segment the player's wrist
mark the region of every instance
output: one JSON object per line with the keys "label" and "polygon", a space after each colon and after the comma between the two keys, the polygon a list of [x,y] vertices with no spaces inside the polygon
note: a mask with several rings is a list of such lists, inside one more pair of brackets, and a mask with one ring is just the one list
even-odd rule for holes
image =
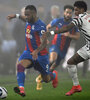
{"label": "player's wrist", "polygon": [[54,31],[50,31],[50,34],[53,35],[56,33]]}
{"label": "player's wrist", "polygon": [[20,18],[20,14],[16,14],[16,18]]}

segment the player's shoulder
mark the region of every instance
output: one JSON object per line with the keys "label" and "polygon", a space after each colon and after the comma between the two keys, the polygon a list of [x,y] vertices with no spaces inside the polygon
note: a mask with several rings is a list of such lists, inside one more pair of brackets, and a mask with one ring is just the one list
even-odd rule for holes
{"label": "player's shoulder", "polygon": [[64,20],[64,17],[60,17],[59,20]]}
{"label": "player's shoulder", "polygon": [[55,18],[51,21],[58,21],[59,19],[60,18]]}
{"label": "player's shoulder", "polygon": [[51,21],[56,22],[60,22],[58,21],[63,20],[63,17],[59,17],[61,18],[55,18]]}
{"label": "player's shoulder", "polygon": [[59,19],[58,17],[57,24],[60,23],[64,23],[64,17],[60,17]]}
{"label": "player's shoulder", "polygon": [[85,16],[89,14],[85,12],[83,14],[79,14],[79,18],[85,17]]}
{"label": "player's shoulder", "polygon": [[46,26],[46,24],[44,23],[45,22],[40,19],[38,19],[38,24],[41,26]]}
{"label": "player's shoulder", "polygon": [[52,25],[56,25],[64,20],[62,19],[64,18],[57,18],[53,19],[50,23]]}
{"label": "player's shoulder", "polygon": [[37,24],[38,30],[46,30],[46,24],[40,19],[38,19],[38,23]]}

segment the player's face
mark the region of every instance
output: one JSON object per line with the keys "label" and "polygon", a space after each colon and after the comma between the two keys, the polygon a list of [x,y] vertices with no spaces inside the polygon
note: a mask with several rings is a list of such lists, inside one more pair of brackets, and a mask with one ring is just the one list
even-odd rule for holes
{"label": "player's face", "polygon": [[72,9],[66,9],[64,12],[64,17],[66,20],[70,20],[72,16],[73,12]]}
{"label": "player's face", "polygon": [[81,9],[80,9],[76,7],[74,7],[74,13],[77,17],[81,12]]}
{"label": "player's face", "polygon": [[36,14],[37,15],[35,11],[34,10],[30,10],[29,9],[25,10],[25,12],[26,20],[31,23],[34,23],[36,18]]}

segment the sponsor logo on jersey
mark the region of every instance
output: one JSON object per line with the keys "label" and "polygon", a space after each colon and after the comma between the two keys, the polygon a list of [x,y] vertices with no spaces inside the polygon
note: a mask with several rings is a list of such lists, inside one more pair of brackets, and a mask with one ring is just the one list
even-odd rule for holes
{"label": "sponsor logo on jersey", "polygon": [[34,37],[30,34],[26,34],[26,37],[32,39]]}
{"label": "sponsor logo on jersey", "polygon": [[26,29],[26,33],[29,34],[30,34],[31,30],[31,26],[29,24]]}
{"label": "sponsor logo on jersey", "polygon": [[31,34],[30,35],[31,30],[31,26],[29,24],[26,29],[26,37],[32,39],[33,38]]}

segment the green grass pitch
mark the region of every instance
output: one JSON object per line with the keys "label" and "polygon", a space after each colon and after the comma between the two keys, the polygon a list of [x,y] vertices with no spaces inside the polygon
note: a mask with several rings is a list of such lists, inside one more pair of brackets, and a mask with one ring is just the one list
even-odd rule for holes
{"label": "green grass pitch", "polygon": [[8,91],[8,95],[6,99],[4,100],[90,100],[90,74],[88,74],[88,78],[82,78],[82,77],[80,78],[79,76],[81,87],[82,85],[83,91],[79,93],[75,93],[74,95],[70,96],[65,96],[65,93],[69,91],[70,90],[72,86],[72,82],[70,77],[69,77],[68,73],[62,73],[64,74],[59,74],[59,83],[58,87],[54,89],[51,84],[51,82],[46,84],[47,83],[43,83],[43,90],[39,91],[36,90],[36,85],[35,78],[37,75],[38,74],[33,75],[35,74],[28,75],[27,79],[26,77],[25,89],[26,93],[26,97],[24,97],[24,98],[15,93],[14,94],[13,87],[16,86],[17,86],[16,76],[0,76],[0,86],[4,86]]}

